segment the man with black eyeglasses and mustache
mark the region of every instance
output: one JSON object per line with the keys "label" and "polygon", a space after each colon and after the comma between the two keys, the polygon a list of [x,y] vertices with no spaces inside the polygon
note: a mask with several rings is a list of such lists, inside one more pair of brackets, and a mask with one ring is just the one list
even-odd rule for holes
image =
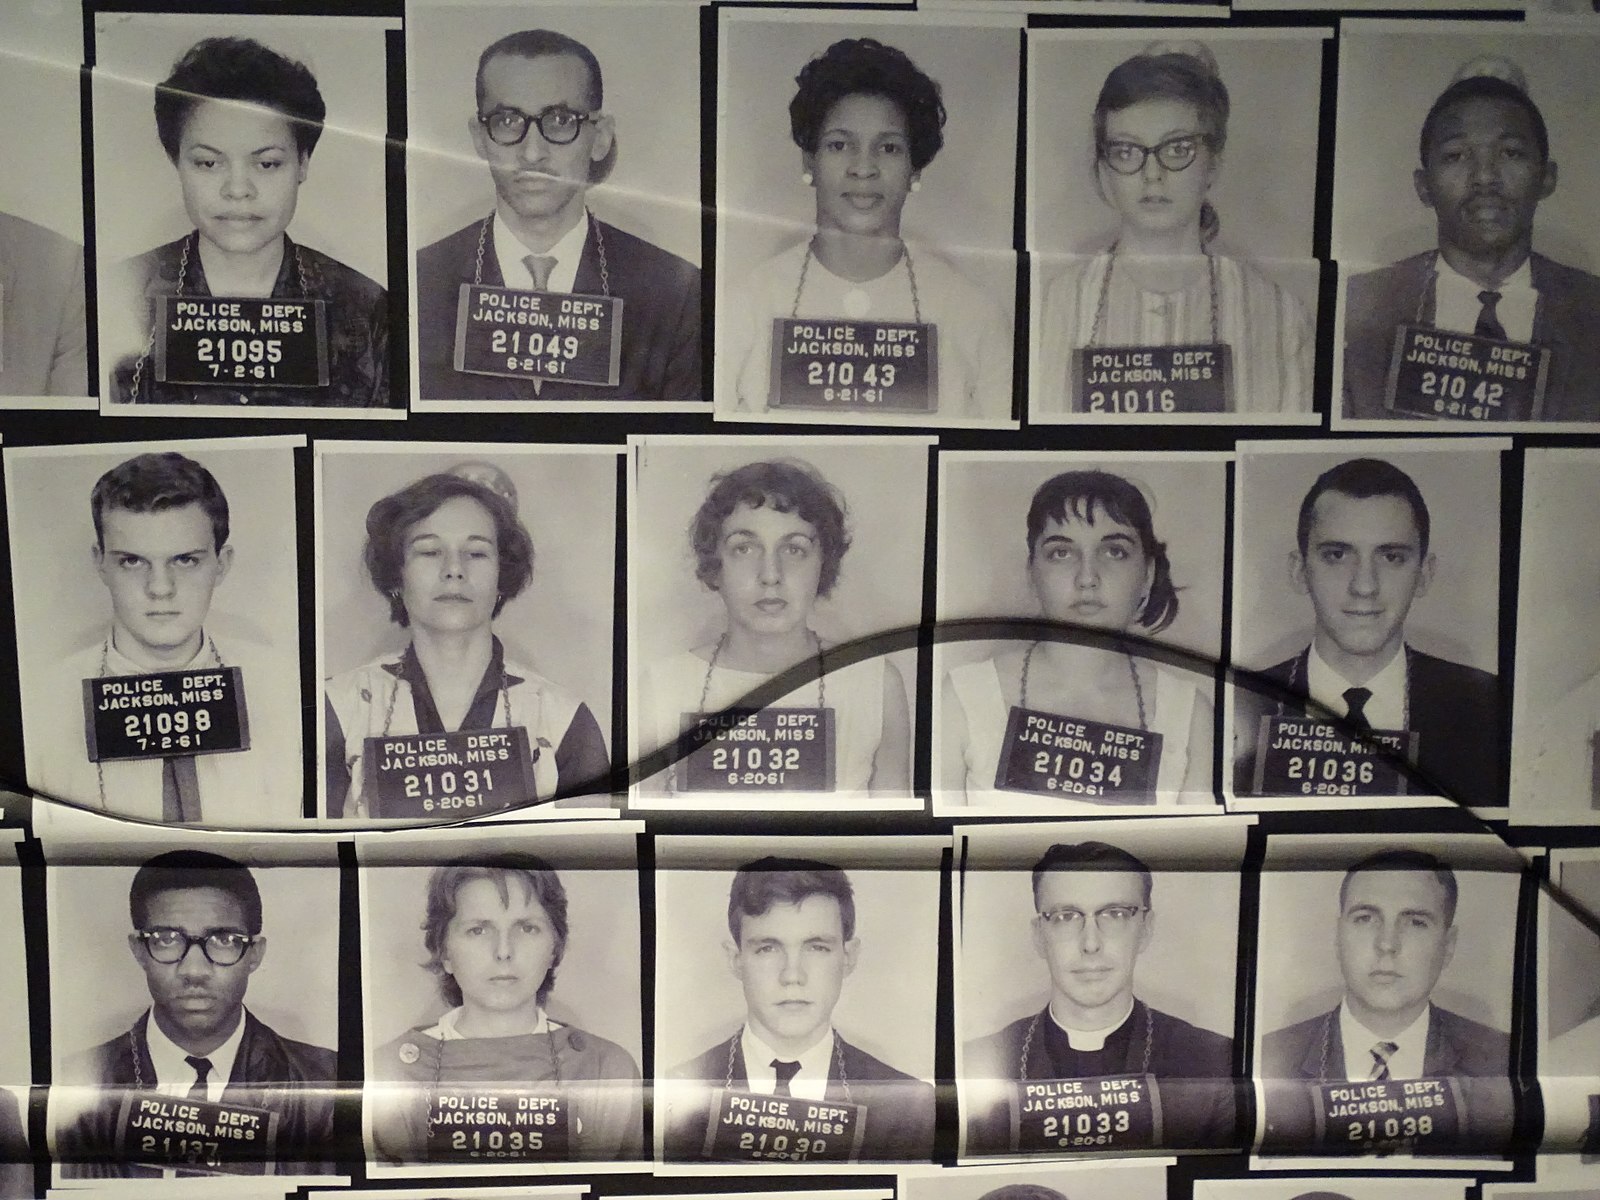
{"label": "man with black eyeglasses and mustache", "polygon": [[260,891],[248,867],[206,851],[173,851],[153,857],[138,870],[130,887],[130,950],[145,976],[152,1003],[127,1031],[69,1061],[61,1082],[88,1102],[79,1116],[58,1126],[54,1153],[67,1177],[91,1178],[327,1172],[337,1075],[333,1051],[283,1037],[244,1008],[246,987],[266,952]]}

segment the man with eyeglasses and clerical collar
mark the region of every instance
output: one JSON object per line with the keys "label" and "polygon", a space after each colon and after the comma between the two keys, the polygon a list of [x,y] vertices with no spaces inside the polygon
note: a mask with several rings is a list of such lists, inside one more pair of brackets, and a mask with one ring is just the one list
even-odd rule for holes
{"label": "man with eyeglasses and clerical collar", "polygon": [[692,401],[701,400],[701,273],[687,261],[593,216],[586,204],[588,190],[608,177],[619,151],[614,118],[604,111],[601,64],[587,46],[564,34],[543,29],[510,33],[481,52],[476,77],[477,109],[467,123],[475,150],[488,166],[497,196],[494,212],[420,251],[417,257],[419,394],[425,400]]}
{"label": "man with eyeglasses and clerical collar", "polygon": [[1518,65],[1496,54],[1467,61],[1431,106],[1422,124],[1414,190],[1436,219],[1437,247],[1383,268],[1349,279],[1342,386],[1345,416],[1356,419],[1421,417],[1492,423],[1496,419],[1600,422],[1600,278],[1533,250],[1535,210],[1557,189],[1557,172],[1545,120]]}
{"label": "man with eyeglasses and clerical collar", "polygon": [[832,1024],[845,979],[859,957],[854,889],[844,871],[816,861],[767,857],[738,869],[730,891],[726,950],[730,969],[740,982],[747,1012],[742,1029],[672,1072],[656,1109],[665,1121],[664,1151],[667,1161],[698,1160],[805,1163],[856,1161],[922,1161],[932,1157],[935,1115],[934,1087],[882,1062],[845,1039]]}
{"label": "man with eyeglasses and clerical collar", "polygon": [[967,1153],[974,1155],[1159,1147],[1222,1148],[1237,1144],[1232,1040],[1155,1009],[1135,996],[1135,967],[1154,934],[1153,877],[1146,863],[1122,848],[1098,841],[1052,845],[1033,868],[1033,948],[1048,966],[1052,989],[1046,1007],[966,1046],[962,1080],[973,1103],[967,1114]]}
{"label": "man with eyeglasses and clerical collar", "polygon": [[1455,953],[1460,931],[1455,922],[1459,886],[1451,868],[1431,853],[1392,848],[1366,856],[1347,869],[1339,885],[1336,948],[1344,992],[1336,1008],[1264,1036],[1259,1071],[1265,1094],[1265,1149],[1369,1152],[1469,1150],[1478,1153],[1500,1153],[1511,1131],[1512,1107],[1508,1034],[1445,1009],[1431,1000],[1435,987]]}
{"label": "man with eyeglasses and clerical collar", "polygon": [[75,1178],[158,1177],[165,1175],[327,1172],[337,1074],[333,1051],[283,1037],[249,1012],[243,1002],[250,978],[266,954],[261,895],[249,868],[220,855],[193,849],[159,854],[140,867],[130,887],[130,951],[144,974],[152,1003],[127,1031],[69,1061],[60,1081],[86,1102],[80,1114],[59,1126],[54,1153],[65,1175]]}

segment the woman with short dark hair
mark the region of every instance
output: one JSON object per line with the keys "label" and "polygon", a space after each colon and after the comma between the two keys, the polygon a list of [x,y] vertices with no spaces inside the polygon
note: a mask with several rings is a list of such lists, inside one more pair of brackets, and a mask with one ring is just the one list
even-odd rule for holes
{"label": "woman with short dark hair", "polygon": [[[982,793],[1002,790],[1099,803],[1212,803],[1213,708],[1210,681],[1120,648],[1075,641],[1040,640],[1004,648],[989,659],[957,667],[946,675],[943,687],[941,793],[947,803],[983,803]],[[1104,470],[1059,473],[1036,489],[1026,520],[1029,580],[1044,618],[1107,633],[1159,633],[1174,622],[1180,605],[1165,544],[1156,537],[1150,503],[1135,483]],[[1154,761],[1085,758],[1075,774],[1070,761],[1079,748],[1073,738],[1099,744],[1100,737],[1070,733],[1062,761],[1057,763],[1058,742],[1007,738],[1016,711],[1080,719],[1126,732],[1118,744],[1155,747]],[[1040,752],[1047,752],[1043,768],[1030,775]],[[1133,785],[1148,766],[1150,786]]]}
{"label": "woman with short dark hair", "polygon": [[[509,660],[491,622],[531,581],[534,558],[533,542],[516,513],[516,491],[504,473],[490,464],[464,463],[447,472],[429,475],[372,504],[367,516],[364,560],[370,581],[388,603],[391,619],[411,634],[405,649],[332,678],[326,684],[326,784],[328,816],[373,816],[379,738],[408,734],[507,729],[525,732],[527,748],[521,774],[532,782],[531,794],[516,797],[525,804],[606,787],[610,759],[597,721],[586,704],[527,667]],[[505,807],[504,787],[514,775],[503,775],[496,807]],[[475,815],[470,811],[439,811],[440,818]]]}
{"label": "woman with short dark hair", "polygon": [[[424,968],[434,975],[447,1009],[436,1019],[409,1029],[374,1052],[372,1143],[377,1158],[394,1162],[515,1162],[541,1159],[598,1161],[637,1159],[642,1152],[640,1071],[632,1056],[616,1043],[550,1017],[547,1007],[569,937],[568,897],[559,875],[544,860],[529,854],[508,854],[480,861],[462,861],[435,868],[429,877],[423,930]],[[505,1094],[505,1108],[516,1114],[518,1097],[536,1096],[549,1101],[539,1123],[485,1129],[447,1123],[453,1094]]]}
{"label": "woman with short dark hair", "polygon": [[[127,334],[140,346],[114,363],[111,375],[112,402],[123,403],[382,407],[390,404],[388,308],[384,288],[328,254],[294,242],[287,234],[327,114],[323,97],[309,68],[250,38],[215,36],[190,47],[155,91],[155,118],[159,140],[175,170],[193,232],[122,264],[107,285],[117,301],[105,307],[112,322],[134,322]],[[285,385],[278,372],[287,370],[281,346],[275,359],[259,337],[260,353],[249,348],[252,338],[224,336],[215,376],[201,383],[160,380],[163,353],[158,300],[188,297],[322,301],[325,326],[318,352],[326,355],[327,384]]]}

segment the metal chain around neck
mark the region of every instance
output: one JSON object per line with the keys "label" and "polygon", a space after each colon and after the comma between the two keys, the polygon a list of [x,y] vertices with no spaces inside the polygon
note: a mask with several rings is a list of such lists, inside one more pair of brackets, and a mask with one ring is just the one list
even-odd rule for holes
{"label": "metal chain around neck", "polygon": [[[609,266],[602,227],[590,214],[591,227],[595,236],[602,295],[609,298],[611,294],[609,283]],[[473,284],[481,287],[485,251],[495,215],[493,212],[484,218],[480,226],[475,252]]]}
{"label": "metal chain around neck", "polygon": [[[708,661],[697,711],[702,714],[708,712],[708,704],[713,672],[728,641],[728,633],[723,633],[719,638]],[[808,630],[815,644],[815,654],[817,661],[818,709],[826,708],[825,679],[822,658],[823,648],[821,638],[814,631]]]}
{"label": "metal chain around neck", "polygon": [[[1148,731],[1149,727],[1143,687],[1137,671],[1136,663],[1132,654],[1125,654],[1133,684],[1139,720],[1140,731]],[[1036,639],[1030,644],[1025,653],[1021,669],[1020,690],[1020,707],[1028,709],[1028,690],[1031,662],[1035,651],[1042,643]]]}
{"label": "metal chain around neck", "polygon": [[[1116,242],[1110,248],[1106,269],[1099,288],[1094,320],[1087,346],[1096,346],[1103,332],[1108,309],[1109,292],[1120,242]],[[1215,257],[1203,246],[1201,252],[1207,260],[1209,291],[1211,336],[1213,344],[1220,344],[1220,329],[1217,269]]]}
{"label": "metal chain around neck", "polygon": [[[908,244],[902,240],[900,261],[904,263],[907,272],[913,311],[913,320],[920,325],[922,321],[919,291],[915,272],[914,261]],[[812,243],[808,243],[798,278],[791,310],[791,319],[798,318],[801,298],[807,277],[810,264],[815,256]]]}

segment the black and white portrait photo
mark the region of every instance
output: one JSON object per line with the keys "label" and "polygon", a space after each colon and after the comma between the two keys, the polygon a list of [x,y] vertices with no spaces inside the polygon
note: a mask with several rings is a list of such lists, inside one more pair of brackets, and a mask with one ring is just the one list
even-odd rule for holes
{"label": "black and white portrait photo", "polygon": [[1531,825],[1592,825],[1600,822],[1600,757],[1600,641],[1595,622],[1600,613],[1600,563],[1585,550],[1592,515],[1600,503],[1600,453],[1591,450],[1529,449],[1524,458],[1518,605],[1522,617],[1518,622],[1512,746],[1510,811],[1513,822]]}
{"label": "black and white portrait photo", "polygon": [[1234,793],[1241,805],[1297,808],[1447,801],[1479,808],[1504,806],[1502,719],[1506,713],[1499,671],[1501,455],[1508,443],[1492,439],[1447,442],[1418,440],[1241,443],[1236,476],[1232,629]]}
{"label": "black and white portrait photo", "polygon": [[367,1148],[376,1173],[455,1175],[555,1169],[581,1160],[587,1168],[642,1160],[640,928],[635,853],[638,824],[602,828],[576,826],[451,837],[447,846],[435,835],[401,835],[361,844],[361,871]]}
{"label": "black and white portrait photo", "polygon": [[1031,419],[1035,421],[1313,423],[1312,387],[1319,268],[1311,246],[1323,31],[1161,29],[1160,35],[1075,29],[1029,30],[1028,243],[1032,255]]}
{"label": "black and white portrait photo", "polygon": [[966,834],[956,969],[958,1080],[961,1100],[963,1157],[1233,1147],[1242,1143],[1233,1046],[1240,879],[1247,819],[1214,817],[1185,820],[1097,821],[990,828]]}
{"label": "black and white portrait photo", "polygon": [[53,1082],[49,1105],[57,1170],[64,1179],[155,1178],[195,1175],[317,1174],[331,1172],[334,1100],[340,1086],[336,1067],[339,876],[329,843],[322,844],[320,865],[261,864],[260,854],[241,838],[213,838],[154,853],[137,864],[52,865],[48,870]]}
{"label": "black and white portrait photo", "polygon": [[1544,1150],[1551,1154],[1581,1152],[1587,1158],[1600,1150],[1600,1001],[1600,936],[1594,927],[1600,910],[1600,851],[1588,848],[1551,851],[1548,864],[1548,884],[1539,901],[1538,1072],[1544,1115]]}
{"label": "black and white portrait photo", "polygon": [[958,1170],[931,1167],[900,1172],[900,1195],[906,1200],[1166,1200],[1169,1159],[1107,1158],[1091,1162],[1010,1165],[999,1167],[964,1167]]}
{"label": "black and white portrait photo", "polygon": [[415,263],[416,405],[424,409],[508,410],[693,407],[703,404],[699,122],[699,14],[694,6],[501,4],[412,3],[407,12],[410,215]]}
{"label": "black and white portrait photo", "polygon": [[95,212],[102,412],[113,413],[240,415],[397,415],[405,400],[393,390],[394,361],[404,339],[390,337],[386,30],[399,22],[367,17],[214,15],[99,14],[94,31]]}
{"label": "black and white portrait photo", "polygon": [[7,112],[27,112],[29,119],[6,122],[0,130],[0,154],[11,167],[0,180],[0,407],[92,408],[87,356],[79,72],[83,57],[83,23],[79,5],[9,5],[0,15],[0,100]]}
{"label": "black and white portrait photo", "polygon": [[[1221,455],[1123,456],[1011,451],[940,454],[939,618],[1042,618],[1061,625],[1064,640],[1038,639],[1020,632],[1001,641],[944,642],[936,647],[936,810],[962,814],[965,806],[1034,814],[1086,811],[1121,805],[1214,809],[1215,661],[1221,653],[1227,460]],[[1171,660],[1145,650],[1145,640],[1174,647]]]}
{"label": "black and white portrait photo", "polygon": [[445,821],[538,804],[609,807],[612,622],[616,570],[614,537],[620,448],[429,443],[322,443],[318,449],[320,676],[323,681],[323,815],[329,818]]}
{"label": "black and white portrait photo", "polygon": [[[1466,1200],[1468,1183],[1459,1178],[1333,1176],[1320,1178],[1298,1175],[1292,1178],[1202,1179],[1194,1182],[1193,1200]],[[1392,1169],[1391,1160],[1384,1160],[1381,1169]]]}
{"label": "black and white portrait photo", "polygon": [[656,908],[655,1125],[659,1156],[666,1161],[792,1166],[813,1171],[853,1162],[925,1162],[932,1158],[935,1115],[933,1079],[940,872],[938,838],[723,838],[663,838],[657,842]]}
{"label": "black and white portrait photo", "polygon": [[1600,251],[1587,201],[1600,182],[1600,164],[1590,150],[1592,65],[1600,51],[1600,28],[1554,30],[1494,24],[1349,23],[1342,29],[1332,246],[1346,276],[1335,419],[1357,429],[1399,420],[1421,429],[1436,421],[1459,427],[1594,428],[1600,414]]}
{"label": "black and white portrait photo", "polygon": [[[929,441],[916,438],[654,438],[634,440],[630,469],[629,570],[632,762],[640,764],[634,800],[639,806],[721,808],[920,808],[910,793],[911,693],[916,674],[916,651],[856,645],[858,639],[912,627],[920,619]],[[747,706],[745,696],[776,678],[792,674],[797,685],[768,705]],[[852,653],[849,662],[829,658],[842,647]]]}
{"label": "black and white portrait photo", "polygon": [[1013,241],[1019,17],[970,16],[935,25],[909,14],[731,11],[720,13],[718,165],[718,265],[715,394],[717,418],[842,423],[1011,426],[1013,309],[1016,269]]}
{"label": "black and white portrait photo", "polygon": [[23,928],[22,874],[15,849],[22,836],[21,830],[5,829],[0,830],[0,1010],[8,1014],[8,1036],[0,1042],[0,1200],[22,1200],[35,1194],[34,1173],[26,1131],[29,1088],[33,1075],[30,1054],[29,988]]}
{"label": "black and white portrait photo", "polygon": [[142,820],[239,828],[293,826],[303,812],[293,454],[302,437],[7,448],[5,463],[28,781],[41,794],[90,809]]}
{"label": "black and white portrait photo", "polygon": [[1510,1047],[1521,858],[1491,834],[1351,834],[1270,836],[1260,882],[1255,1021],[1259,1145],[1263,1154],[1349,1156],[1353,1164],[1374,1153],[1408,1156],[1500,1153],[1508,1142],[1513,1120]]}

